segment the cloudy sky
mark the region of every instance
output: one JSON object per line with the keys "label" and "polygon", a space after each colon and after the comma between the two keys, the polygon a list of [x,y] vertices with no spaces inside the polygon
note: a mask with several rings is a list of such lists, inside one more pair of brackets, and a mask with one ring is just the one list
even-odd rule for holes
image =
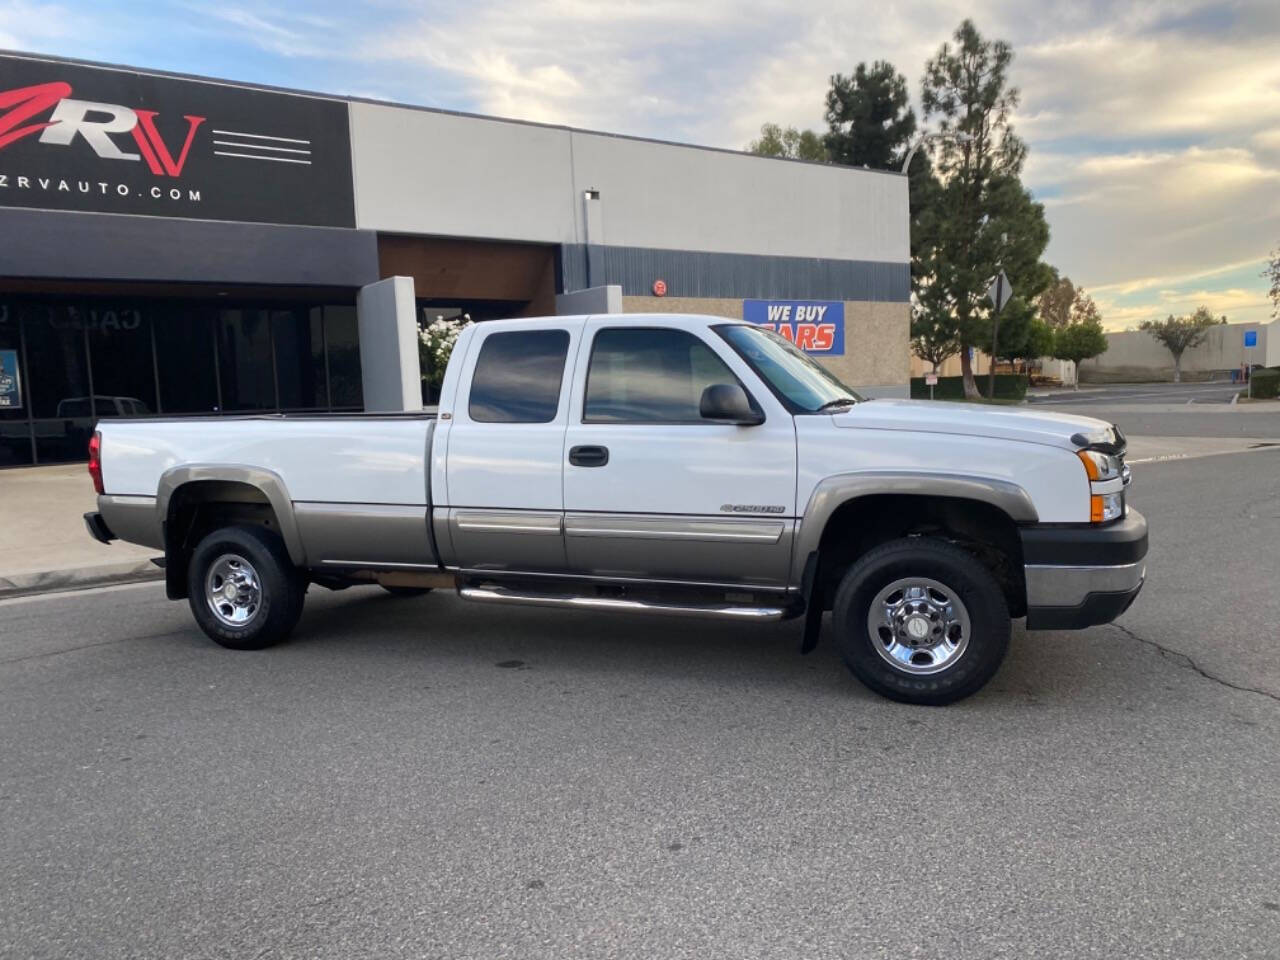
{"label": "cloudy sky", "polygon": [[1046,258],[1096,296],[1109,327],[1133,326],[1143,318],[1188,312],[1202,303],[1234,320],[1264,320],[1271,315],[1261,271],[1266,253],[1280,245],[1280,0],[1217,3],[991,0],[877,3],[828,0],[424,0],[213,2],[190,0],[62,1],[0,0],[0,47],[528,119],[731,148],[741,148],[766,120],[819,128],[828,76],[864,60],[887,59],[906,75],[918,103],[921,66],[966,15],[987,35],[1010,41],[1016,52],[1012,78],[1023,94],[1015,126],[1031,147],[1024,180],[1045,204],[1053,236]]}

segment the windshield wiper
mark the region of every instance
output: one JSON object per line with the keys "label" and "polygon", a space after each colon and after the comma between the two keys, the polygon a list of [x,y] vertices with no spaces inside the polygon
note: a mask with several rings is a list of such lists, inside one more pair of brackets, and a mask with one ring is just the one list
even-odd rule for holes
{"label": "windshield wiper", "polygon": [[820,412],[837,407],[854,405],[858,402],[856,399],[847,397],[834,399],[823,404],[813,412]]}

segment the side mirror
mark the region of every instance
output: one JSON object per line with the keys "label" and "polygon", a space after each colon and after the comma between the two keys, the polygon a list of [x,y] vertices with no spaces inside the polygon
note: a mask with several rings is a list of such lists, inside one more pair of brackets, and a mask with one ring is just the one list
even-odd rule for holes
{"label": "side mirror", "polygon": [[747,426],[759,425],[764,422],[764,415],[752,408],[745,390],[739,384],[713,384],[703,391],[700,402],[700,414],[703,419],[716,422]]}

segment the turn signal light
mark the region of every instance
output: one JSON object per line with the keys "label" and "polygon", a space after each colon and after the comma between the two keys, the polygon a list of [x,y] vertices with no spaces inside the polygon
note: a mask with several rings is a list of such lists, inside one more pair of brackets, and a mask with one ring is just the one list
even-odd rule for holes
{"label": "turn signal light", "polygon": [[1091,522],[1096,523],[1106,522],[1117,519],[1124,515],[1125,510],[1124,501],[1124,493],[1094,494],[1090,496]]}
{"label": "turn signal light", "polygon": [[104,494],[101,459],[101,432],[95,432],[89,441],[88,450],[88,471],[93,481],[95,491],[99,496]]}

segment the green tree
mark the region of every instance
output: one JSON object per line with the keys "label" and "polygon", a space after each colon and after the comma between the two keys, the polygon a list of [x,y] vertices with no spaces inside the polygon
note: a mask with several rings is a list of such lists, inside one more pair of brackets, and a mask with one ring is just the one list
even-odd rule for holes
{"label": "green tree", "polygon": [[1041,318],[1037,316],[1032,321],[1027,339],[1026,358],[1030,360],[1054,355],[1056,347],[1056,330]]}
{"label": "green tree", "polygon": [[1099,318],[1095,316],[1078,320],[1054,331],[1053,339],[1054,343],[1053,356],[1058,359],[1072,361],[1075,368],[1075,388],[1079,386],[1079,365],[1082,360],[1095,357],[1106,351],[1108,343]]}
{"label": "green tree", "polygon": [[1051,328],[1061,328],[1070,323],[1072,306],[1076,296],[1076,288],[1067,276],[1058,276],[1055,271],[1054,279],[1041,294],[1037,303],[1039,315]]}
{"label": "green tree", "polygon": [[794,127],[783,128],[775,123],[764,123],[761,128],[761,136],[747,145],[747,152],[762,156],[823,162],[828,160],[822,138],[812,130],[801,131]]}
{"label": "green tree", "polygon": [[888,62],[876,61],[869,68],[865,62],[857,64],[852,75],[835,74],[830,79],[830,87],[826,96],[826,119],[828,130],[823,139],[830,160],[838,164],[876,169],[896,169],[900,167],[916,127],[916,117],[910,105],[906,79]]}
{"label": "green tree", "polygon": [[1272,253],[1262,276],[1270,282],[1269,294],[1273,304],[1273,317],[1280,320],[1280,247]]}
{"label": "green tree", "polygon": [[1000,269],[1004,269],[1018,295],[1032,302],[1054,280],[1053,270],[1039,260],[1050,236],[1043,210],[1018,179],[1027,149],[1013,131],[1009,117],[1018,104],[1018,91],[1007,84],[1007,71],[1013,55],[1008,43],[983,39],[972,22],[966,19],[954,33],[954,46],[946,42],[926,64],[922,100],[926,120],[935,120],[940,133],[965,135],[965,142],[943,138],[935,149],[936,187],[921,199],[930,207],[914,219],[913,283],[917,302],[931,325],[952,325],[958,342],[966,396],[977,397],[968,347],[991,343],[995,324],[986,289]]}
{"label": "green tree", "polygon": [[940,324],[937,320],[937,314],[913,309],[910,329],[911,349],[914,354],[932,365],[932,369],[935,373],[939,366],[960,349],[954,326],[948,321]]}
{"label": "green tree", "polygon": [[1139,329],[1151,335],[1169,350],[1174,360],[1174,382],[1181,382],[1181,363],[1184,352],[1203,343],[1212,327],[1226,322],[1226,316],[1215,317],[1207,307],[1201,305],[1192,315],[1181,317],[1169,316],[1163,321],[1146,320],[1141,323]]}

